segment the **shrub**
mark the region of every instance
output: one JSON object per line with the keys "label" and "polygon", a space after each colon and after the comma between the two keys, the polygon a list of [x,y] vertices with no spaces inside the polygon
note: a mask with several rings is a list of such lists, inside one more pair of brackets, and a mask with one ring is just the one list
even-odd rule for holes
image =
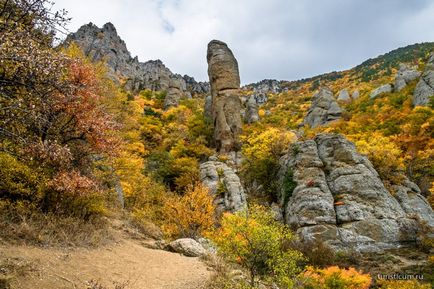
{"label": "shrub", "polygon": [[305,289],[369,289],[371,282],[371,278],[368,274],[364,274],[351,267],[348,269],[342,269],[336,266],[333,266],[322,269],[318,269],[310,266],[302,273],[301,278],[303,281]]}
{"label": "shrub", "polygon": [[189,186],[183,196],[175,195],[167,199],[163,209],[163,213],[166,218],[166,223],[164,226],[166,233],[171,236],[182,237],[196,238],[212,227],[214,223],[214,210],[213,199],[209,192],[208,188],[199,183],[194,186]]}
{"label": "shrub", "polygon": [[227,213],[223,215],[221,227],[211,233],[209,237],[214,241],[218,248],[219,253],[221,254],[230,262],[238,263],[249,271],[250,282],[250,286],[254,287],[257,283],[259,277],[275,282],[286,288],[292,287],[293,277],[300,271],[297,264],[303,258],[301,253],[288,247],[289,242],[295,238],[287,226],[275,221],[271,212],[267,211],[264,207],[253,205],[247,213],[247,211],[242,211],[235,214],[231,214]]}

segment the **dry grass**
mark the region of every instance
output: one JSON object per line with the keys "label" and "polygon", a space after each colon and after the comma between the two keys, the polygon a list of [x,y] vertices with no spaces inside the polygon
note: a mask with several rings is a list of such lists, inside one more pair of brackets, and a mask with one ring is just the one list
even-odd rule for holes
{"label": "dry grass", "polygon": [[0,206],[0,243],[6,244],[25,245],[52,246],[96,246],[106,244],[113,240],[114,237],[106,219],[99,217],[88,220],[84,220],[72,217],[68,217],[46,214],[33,210],[28,210],[11,207]]}

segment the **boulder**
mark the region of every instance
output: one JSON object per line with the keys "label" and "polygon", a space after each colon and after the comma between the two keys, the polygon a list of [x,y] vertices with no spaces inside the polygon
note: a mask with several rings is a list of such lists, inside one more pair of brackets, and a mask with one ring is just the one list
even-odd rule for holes
{"label": "boulder", "polygon": [[398,92],[402,90],[404,88],[411,82],[415,80],[420,77],[420,72],[404,64],[400,64],[400,66],[395,78],[394,90]]}
{"label": "boulder", "polygon": [[343,89],[338,93],[337,100],[342,101],[347,101],[351,100],[350,96],[347,90],[345,89]]}
{"label": "boulder", "polygon": [[359,98],[360,97],[360,93],[359,90],[355,90],[355,92],[354,90],[351,96],[352,99],[354,100]]}
{"label": "boulder", "polygon": [[342,110],[339,105],[336,101],[330,89],[326,88],[321,88],[318,93],[315,94],[313,98],[312,103],[304,120],[303,125],[308,125],[313,128],[324,125],[332,121],[336,120],[340,118],[342,113]]}
{"label": "boulder", "polygon": [[384,186],[377,172],[366,157],[358,153],[354,145],[342,136],[333,134],[318,134],[314,140],[308,140],[295,143],[287,154],[280,160],[281,168],[279,175],[281,186],[280,198],[285,222],[297,230],[303,240],[320,239],[333,248],[340,249],[351,247],[359,251],[374,251],[396,247],[409,242],[416,242],[417,231],[421,226],[421,220],[434,229],[433,219],[434,215],[433,211],[414,183],[408,182],[404,185],[396,188],[397,193],[394,197]]}
{"label": "boulder", "polygon": [[418,106],[424,106],[429,104],[430,100],[434,95],[434,53],[432,53],[427,63],[424,71],[415,89],[414,94],[413,101],[413,105]]}
{"label": "boulder", "polygon": [[386,84],[377,88],[372,91],[371,90],[370,97],[371,99],[375,98],[380,95],[384,93],[389,93],[393,91],[393,88],[391,84]]}
{"label": "boulder", "polygon": [[212,40],[208,45],[207,57],[208,65],[208,73],[211,87],[212,105],[212,116],[214,128],[214,138],[216,145],[217,151],[222,153],[239,150],[239,135],[241,131],[242,125],[240,113],[241,109],[240,92],[240,80],[237,61],[232,52],[225,43],[217,40]]}
{"label": "boulder", "polygon": [[247,203],[244,189],[238,176],[232,168],[227,165],[212,158],[212,160],[205,162],[200,165],[200,180],[205,186],[209,188],[210,192],[214,197],[217,212],[220,213],[227,211],[233,212],[241,210],[245,208]]}
{"label": "boulder", "polygon": [[167,246],[167,250],[174,252],[179,253],[188,257],[199,257],[206,254],[207,251],[204,248],[200,243],[193,239],[189,238],[181,238],[183,239],[178,239],[169,243]]}

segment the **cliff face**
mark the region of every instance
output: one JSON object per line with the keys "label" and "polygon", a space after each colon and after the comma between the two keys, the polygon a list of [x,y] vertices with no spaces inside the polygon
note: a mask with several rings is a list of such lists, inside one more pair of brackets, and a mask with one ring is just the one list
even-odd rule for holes
{"label": "cliff face", "polygon": [[89,57],[94,61],[99,61],[104,60],[107,64],[109,71],[109,75],[115,80],[122,80],[126,89],[136,92],[143,89],[158,90],[169,90],[171,82],[176,83],[176,88],[181,88],[182,93],[206,93],[210,90],[208,83],[197,82],[191,77],[172,73],[169,68],[166,67],[161,60],[153,60],[145,62],[139,62],[138,57],[133,58],[127,48],[125,43],[118,34],[113,24],[107,23],[101,28],[91,23],[81,26],[78,31],[69,35],[65,41],[66,45],[74,42],[84,51],[85,55]]}
{"label": "cliff face", "polygon": [[410,242],[415,242],[422,222],[434,230],[434,213],[426,200],[421,194],[417,186],[409,181],[405,181],[402,186],[396,186],[396,192],[392,195],[384,186],[377,172],[367,158],[358,153],[354,145],[341,135],[327,134],[318,134],[314,139],[295,143],[289,153],[281,159],[281,167],[280,178],[282,186],[281,199],[285,222],[295,228],[304,241],[319,239],[336,248],[346,248],[353,247],[360,251],[374,251],[394,247]]}

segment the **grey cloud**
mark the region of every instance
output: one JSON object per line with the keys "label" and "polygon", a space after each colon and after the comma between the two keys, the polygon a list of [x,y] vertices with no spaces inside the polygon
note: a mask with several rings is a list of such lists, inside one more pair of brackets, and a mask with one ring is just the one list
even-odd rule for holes
{"label": "grey cloud", "polygon": [[240,64],[240,72],[243,83],[258,81],[265,78],[288,79],[297,79],[335,70],[347,69],[365,60],[396,48],[417,42],[434,41],[434,30],[426,28],[434,26],[434,2],[427,0],[289,0],[207,0],[127,0],[93,1],[77,0],[73,2],[66,0],[57,0],[57,7],[66,8],[74,19],[71,25],[71,31],[88,21],[101,25],[109,21],[114,23],[120,35],[126,42],[133,55],[138,55],[142,61],[159,58],[174,72],[191,75],[200,80],[207,80],[205,53],[207,42],[214,38],[226,41],[234,52]]}

